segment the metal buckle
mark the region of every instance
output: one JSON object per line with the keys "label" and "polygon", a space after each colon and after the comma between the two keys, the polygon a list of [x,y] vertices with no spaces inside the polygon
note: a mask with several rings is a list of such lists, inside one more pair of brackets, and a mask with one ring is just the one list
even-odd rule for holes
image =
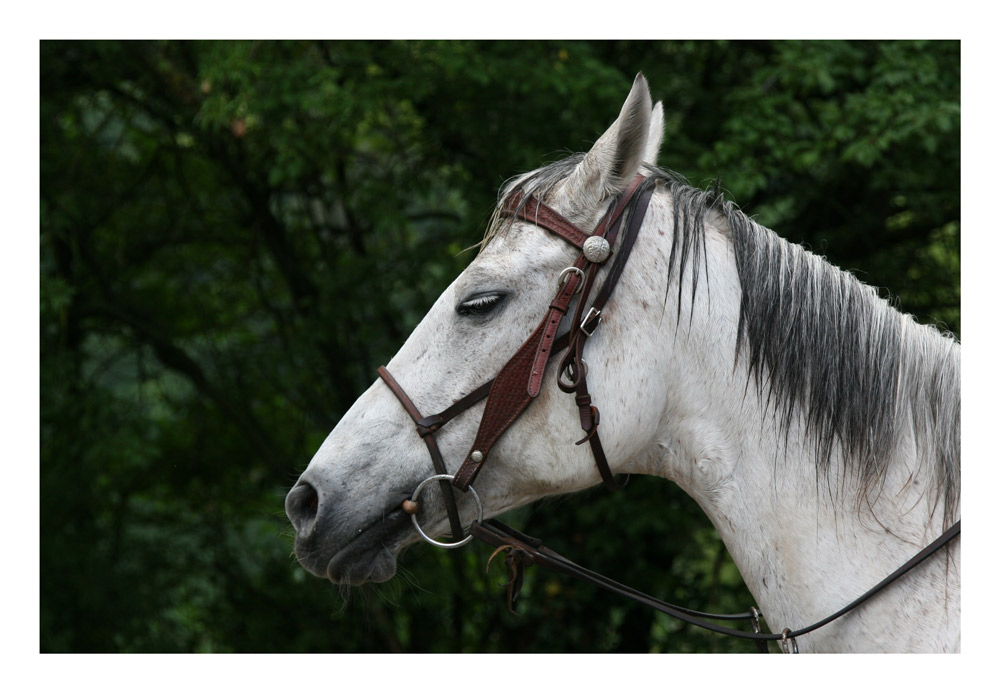
{"label": "metal buckle", "polygon": [[[580,376],[578,372],[578,368],[574,359],[568,363],[566,368],[559,372],[557,379],[561,387],[568,391],[572,390],[580,383]],[[582,376],[585,378],[588,373],[588,366],[586,361],[581,358],[580,360],[583,370]],[[574,379],[568,382],[563,379],[563,375],[568,373],[568,377]]]}
{"label": "metal buckle", "polygon": [[[760,621],[761,615],[756,606],[751,606],[750,608],[752,631],[753,629],[754,634],[760,634],[762,631]],[[767,642],[764,640],[755,640],[755,643],[760,653],[768,654],[768,649]]]}
{"label": "metal buckle", "polygon": [[796,641],[794,637],[789,637],[790,629],[786,627],[782,632],[781,646],[782,650],[785,654],[798,654],[799,652]]}
{"label": "metal buckle", "polygon": [[[438,541],[428,536],[420,526],[417,520],[417,513],[416,511],[411,514],[411,519],[416,530],[421,537],[429,543],[442,548],[451,549],[460,547],[470,542],[474,537],[470,534],[460,541],[448,543]],[[419,484],[414,491],[409,500],[415,503],[424,486],[433,481],[440,480],[453,480],[456,476],[449,474],[437,474],[429,477]],[[468,489],[471,493],[478,507],[478,519],[479,523],[483,523],[483,506],[479,496],[473,488],[469,485]]]}
{"label": "metal buckle", "polygon": [[[580,329],[588,338],[593,336],[594,332],[601,323],[601,311],[596,309],[592,305],[587,314],[580,323]],[[591,330],[587,329],[588,322],[596,318],[597,321]]]}
{"label": "metal buckle", "polygon": [[574,294],[579,293],[582,289],[583,285],[584,273],[581,269],[575,266],[571,266],[564,269],[560,274],[558,280],[558,286],[561,288],[563,284],[567,281],[566,274],[574,272],[579,275],[580,280],[574,291]]}

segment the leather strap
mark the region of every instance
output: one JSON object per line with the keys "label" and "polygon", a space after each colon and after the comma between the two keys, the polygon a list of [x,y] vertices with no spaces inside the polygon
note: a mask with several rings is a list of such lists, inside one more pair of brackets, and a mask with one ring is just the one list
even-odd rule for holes
{"label": "leather strap", "polygon": [[503,368],[494,380],[474,443],[452,482],[456,488],[466,491],[485,461],[486,457],[495,443],[532,401],[525,385],[546,324],[542,323]]}
{"label": "leather strap", "polygon": [[504,207],[504,213],[509,216],[513,216],[546,229],[562,238],[576,247],[582,249],[584,243],[589,235],[583,232],[557,212],[533,197],[525,198],[523,191],[519,191],[509,196]]}
{"label": "leather strap", "polygon": [[[451,484],[446,480],[439,480],[439,484],[444,499],[453,541],[458,542],[464,536],[455,498]],[[420,430],[420,422],[423,418],[419,411],[402,388],[385,367],[378,367],[378,374],[390,389],[416,424]],[[432,433],[420,433],[430,455],[436,474],[448,474],[447,470],[439,448]]]}
{"label": "leather strap", "polygon": [[477,539],[513,556],[513,569],[519,571],[517,588],[523,578],[523,568],[537,564],[585,581],[701,628],[718,633],[759,642],[792,640],[815,630],[857,608],[948,544],[960,534],[960,520],[953,525],[934,541],[876,585],[835,613],[811,625],[794,630],[786,629],[781,633],[747,632],[708,622],[703,619],[724,620],[753,620],[762,615],[754,611],[736,614],[713,614],[696,611],[664,602],[576,564],[544,546],[541,541],[523,534],[496,520],[488,520],[482,523],[474,522],[470,531]]}
{"label": "leather strap", "polygon": [[[529,397],[534,398],[539,394],[546,366],[551,355],[551,345],[554,340],[561,322],[567,311],[580,282],[580,273],[571,272],[567,281],[562,284],[556,296],[550,304],[549,309],[541,324],[542,330],[534,353],[526,389]],[[586,261],[581,254],[572,267],[581,271]]]}
{"label": "leather strap", "polygon": [[[539,394],[546,364],[550,355],[549,349],[580,281],[580,274],[572,271],[570,281],[566,283],[550,306],[550,310],[544,321],[547,326],[539,345],[528,386],[529,395],[534,398]],[[645,180],[641,175],[637,175],[599,222],[592,235],[604,237],[610,247],[614,246],[623,213],[641,183]],[[572,266],[584,274],[584,286],[578,302],[578,311],[587,301],[596,273],[596,267],[587,261],[582,253]],[[562,219],[553,209],[548,216],[554,215]],[[608,289],[609,295],[617,278]],[[534,204],[549,209],[540,203]],[[554,232],[552,228],[542,227]]]}
{"label": "leather strap", "polygon": [[419,434],[423,437],[435,432],[456,416],[488,396],[493,380],[490,380],[467,395],[461,398],[440,413],[420,419],[416,423]]}
{"label": "leather strap", "polygon": [[[558,384],[563,391],[574,393],[582,428],[587,435],[575,444],[589,443],[604,484],[610,490],[614,491],[620,488],[612,472],[598,434],[600,412],[593,403],[587,385],[587,370],[583,360],[583,351],[586,341],[596,329],[605,306],[617,284],[630,255],[644,220],[646,209],[656,184],[649,180],[639,194],[622,241],[621,247],[595,300],[588,306],[584,299],[578,303],[570,328],[570,348],[560,364]],[[583,296],[589,295],[594,274],[587,276]],[[607,233],[613,239],[618,233],[618,224],[615,220]],[[587,308],[587,314],[582,313]]]}

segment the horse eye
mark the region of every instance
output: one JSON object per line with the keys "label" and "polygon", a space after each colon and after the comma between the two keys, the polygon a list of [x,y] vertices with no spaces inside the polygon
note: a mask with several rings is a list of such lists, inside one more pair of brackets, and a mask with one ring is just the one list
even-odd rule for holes
{"label": "horse eye", "polygon": [[496,309],[502,302],[506,295],[499,292],[487,292],[476,294],[465,299],[456,306],[456,312],[460,315],[464,316],[469,315],[481,316],[489,313]]}

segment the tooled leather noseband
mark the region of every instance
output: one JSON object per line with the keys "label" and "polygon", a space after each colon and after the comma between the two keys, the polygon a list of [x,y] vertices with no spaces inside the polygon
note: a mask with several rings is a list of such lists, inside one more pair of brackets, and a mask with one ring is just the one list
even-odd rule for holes
{"label": "tooled leather noseband", "polygon": [[[794,630],[786,628],[779,634],[761,632],[761,613],[754,607],[740,614],[708,614],[666,603],[579,566],[542,545],[541,541],[523,534],[496,520],[483,521],[481,504],[479,521],[472,523],[470,534],[462,539],[463,530],[452,489],[471,492],[479,504],[471,484],[483,466],[492,447],[538,395],[550,356],[566,350],[559,366],[557,384],[565,392],[574,394],[585,436],[575,444],[589,442],[604,484],[613,491],[618,488],[598,436],[599,412],[587,389],[587,368],[583,356],[584,345],[600,323],[603,309],[615,288],[630,255],[655,187],[655,180],[638,175],[614,202],[591,234],[587,234],[542,202],[519,191],[509,195],[501,212],[506,216],[518,218],[544,229],[582,250],[574,263],[560,274],[556,294],[540,324],[493,380],[486,382],[438,414],[424,417],[387,369],[380,366],[378,373],[413,420],[428,449],[436,474],[422,483],[402,508],[412,516],[419,534],[432,543],[451,549],[476,538],[507,554],[505,562],[509,570],[508,599],[511,606],[522,584],[524,567],[537,564],[589,582],[701,628],[755,642],[761,652],[767,653],[767,641],[779,641],[784,652],[798,652],[795,638],[815,630],[853,610],[947,545],[960,534],[960,521],[880,583],[837,612],[809,626]],[[449,474],[434,435],[442,426],[486,397],[486,405],[474,443],[456,474]],[[416,521],[418,490],[434,479],[440,483],[454,542],[445,544],[429,539]],[[709,622],[703,619],[751,621],[752,634]],[[576,294],[580,294],[568,331],[557,339],[557,332]],[[590,299],[596,276],[613,255],[607,275],[594,300]],[[617,253],[612,253],[627,208],[630,216]]]}

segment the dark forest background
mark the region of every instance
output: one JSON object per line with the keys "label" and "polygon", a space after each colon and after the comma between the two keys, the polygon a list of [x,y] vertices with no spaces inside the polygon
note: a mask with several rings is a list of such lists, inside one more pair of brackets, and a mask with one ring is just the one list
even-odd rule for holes
{"label": "dark forest background", "polygon": [[[959,203],[960,71],[958,42],[48,42],[41,42],[41,268],[40,649],[45,652],[752,652],[752,645],[696,631],[631,603],[538,569],[529,573],[516,616],[506,611],[499,569],[485,576],[486,547],[444,553],[422,544],[405,552],[395,581],[353,590],[346,602],[336,587],[308,575],[295,563],[282,499],[325,436],[465,263],[506,177],[587,147],[614,119],[637,71],[643,71],[667,116],[661,163],[703,187],[717,180],[745,211],[793,242],[803,243],[880,289],[919,320],[959,333]],[[596,490],[515,512],[506,519],[577,561],[661,598],[708,611],[743,611],[753,602],[716,534],[695,504],[663,479],[636,478],[618,495]]]}

